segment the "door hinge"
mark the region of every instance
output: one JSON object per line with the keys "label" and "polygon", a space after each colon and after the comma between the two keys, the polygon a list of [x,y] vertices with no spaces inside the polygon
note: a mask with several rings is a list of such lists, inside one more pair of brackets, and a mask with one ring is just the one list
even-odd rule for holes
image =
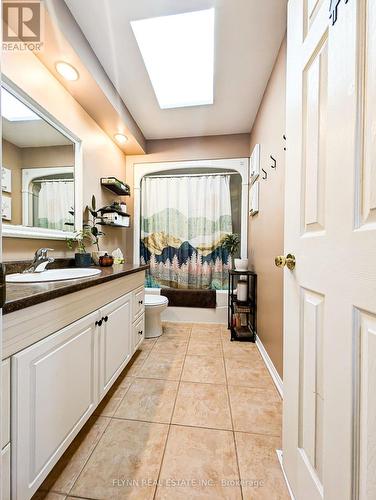
{"label": "door hinge", "polygon": [[[338,18],[338,7],[342,0],[332,0],[330,1],[329,12],[330,12],[329,19],[331,19],[333,25],[335,24]],[[347,4],[349,0],[344,0],[345,4]]]}
{"label": "door hinge", "polygon": [[0,307],[3,308],[5,304],[6,300],[6,267],[4,264],[0,263]]}

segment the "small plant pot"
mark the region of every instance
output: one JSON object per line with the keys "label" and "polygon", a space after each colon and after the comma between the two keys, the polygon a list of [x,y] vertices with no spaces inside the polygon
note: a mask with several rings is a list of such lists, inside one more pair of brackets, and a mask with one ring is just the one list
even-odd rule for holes
{"label": "small plant pot", "polygon": [[75,263],[76,267],[78,267],[83,268],[92,266],[91,265],[91,254],[89,253],[75,253]]}
{"label": "small plant pot", "polygon": [[103,251],[93,251],[92,254],[92,258],[95,265],[98,266],[100,265],[100,261],[99,260],[101,256],[103,256],[109,253],[105,250]]}
{"label": "small plant pot", "polygon": [[235,269],[237,271],[247,271],[248,269],[248,259],[236,259],[238,258],[234,259]]}

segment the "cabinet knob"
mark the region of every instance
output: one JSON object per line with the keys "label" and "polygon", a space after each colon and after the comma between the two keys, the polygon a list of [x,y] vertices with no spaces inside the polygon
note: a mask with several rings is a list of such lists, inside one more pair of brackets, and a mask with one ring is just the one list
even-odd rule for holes
{"label": "cabinet knob", "polygon": [[97,326],[101,327],[102,323],[102,319],[100,320],[95,322],[95,326]]}
{"label": "cabinet knob", "polygon": [[102,318],[104,322],[107,322],[108,320],[108,316],[104,316],[106,317]]}
{"label": "cabinet knob", "polygon": [[138,335],[140,335],[140,337],[143,333],[142,329],[141,331],[138,331]]}
{"label": "cabinet knob", "polygon": [[139,300],[139,304],[142,305],[143,304],[143,300]]}

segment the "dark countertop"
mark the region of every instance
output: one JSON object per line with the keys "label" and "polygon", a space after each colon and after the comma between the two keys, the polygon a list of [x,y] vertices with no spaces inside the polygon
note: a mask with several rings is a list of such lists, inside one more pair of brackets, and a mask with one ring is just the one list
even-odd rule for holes
{"label": "dark countertop", "polygon": [[136,266],[129,264],[123,264],[110,267],[94,267],[102,270],[101,274],[92,277],[41,283],[6,283],[6,302],[3,308],[3,314],[7,314],[28,307],[91,287],[148,269],[149,265],[142,265]]}

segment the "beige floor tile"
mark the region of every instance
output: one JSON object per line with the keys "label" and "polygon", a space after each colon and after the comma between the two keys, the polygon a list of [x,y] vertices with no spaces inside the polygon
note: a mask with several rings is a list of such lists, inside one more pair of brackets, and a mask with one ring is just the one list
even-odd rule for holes
{"label": "beige floor tile", "polygon": [[114,416],[118,418],[124,418],[129,419],[163,423],[170,423],[178,386],[178,382],[173,381],[161,380],[142,379],[136,378],[118,408]]}
{"label": "beige floor tile", "polygon": [[228,384],[231,385],[253,387],[263,387],[273,389],[275,387],[271,377],[259,353],[255,352],[249,352],[247,357],[245,356],[238,358],[225,358],[225,363],[227,379]]}
{"label": "beige floor tile", "polygon": [[153,354],[158,353],[179,353],[185,355],[188,345],[188,338],[172,337],[166,337],[162,336],[156,343],[153,349]]}
{"label": "beige floor tile", "polygon": [[178,395],[176,400],[172,423],[176,424],[211,428],[218,429],[232,429],[231,417],[228,399],[227,389],[225,385],[207,384],[181,382],[179,388]]}
{"label": "beige floor tile", "polygon": [[[91,417],[87,423],[63,455],[41,486],[40,490],[45,491],[50,491],[68,494],[77,478],[81,472],[86,462],[105,430],[111,419],[100,417]],[[51,497],[46,500],[56,500]]]}
{"label": "beige floor tile", "polygon": [[180,353],[154,353],[154,348],[150,355],[142,366],[135,373],[137,377],[144,378],[150,378],[170,380],[179,380],[184,362],[184,355]]}
{"label": "beige floor tile", "polygon": [[71,495],[105,500],[130,499],[152,499],[154,494],[155,486],[159,471],[168,430],[168,425],[134,421],[113,419],[107,428],[72,490]]}
{"label": "beige floor tile", "polygon": [[211,340],[194,337],[191,336],[188,347],[187,355],[198,355],[211,356],[222,357],[223,355],[222,348],[220,340],[215,339]]}
{"label": "beige floor tile", "polygon": [[235,436],[243,493],[244,500],[262,500],[266,499],[289,500],[290,498],[279,462],[276,453],[276,449],[280,447],[279,439],[271,436],[267,436],[242,433],[236,433]]}
{"label": "beige floor tile", "polygon": [[238,359],[241,358],[247,358],[249,354],[256,353],[261,357],[259,353],[258,349],[255,343],[251,342],[228,341],[224,340],[226,341],[222,341],[224,356],[229,358],[234,357]]}
{"label": "beige floor tile", "polygon": [[37,491],[33,496],[31,500],[65,500],[67,497],[64,495],[58,494],[58,493],[42,491]]}
{"label": "beige floor tile", "polygon": [[148,350],[152,349],[157,340],[156,338],[152,338],[148,339],[144,339],[141,346],[144,350]]}
{"label": "beige floor tile", "polygon": [[259,434],[265,434],[277,436],[281,435],[282,402],[275,389],[256,388],[228,386],[233,423],[235,431],[241,431]]}
{"label": "beige floor tile", "polygon": [[188,356],[187,354],[185,361],[182,376],[182,381],[197,382],[201,382],[221,384],[225,384],[226,382],[223,358],[204,356]]}
{"label": "beige floor tile", "polygon": [[109,391],[103,399],[93,414],[108,417],[112,417],[133,381],[133,378],[127,377],[119,381],[116,381],[113,387]]}
{"label": "beige floor tile", "polygon": [[179,335],[190,334],[191,328],[191,323],[165,322],[163,324],[163,334],[175,335]]}
{"label": "beige floor tile", "polygon": [[228,431],[175,426],[171,426],[160,475],[160,482],[156,494],[156,499],[161,500],[169,499],[173,500],[210,499],[216,500],[223,499],[230,500],[241,499],[240,486],[226,486],[225,483],[239,482],[233,433]]}
{"label": "beige floor tile", "polygon": [[136,372],[141,368],[145,361],[149,356],[151,354],[152,350],[144,350],[142,351],[138,350],[133,356],[129,363],[128,364],[125,369],[127,376],[135,376]]}

